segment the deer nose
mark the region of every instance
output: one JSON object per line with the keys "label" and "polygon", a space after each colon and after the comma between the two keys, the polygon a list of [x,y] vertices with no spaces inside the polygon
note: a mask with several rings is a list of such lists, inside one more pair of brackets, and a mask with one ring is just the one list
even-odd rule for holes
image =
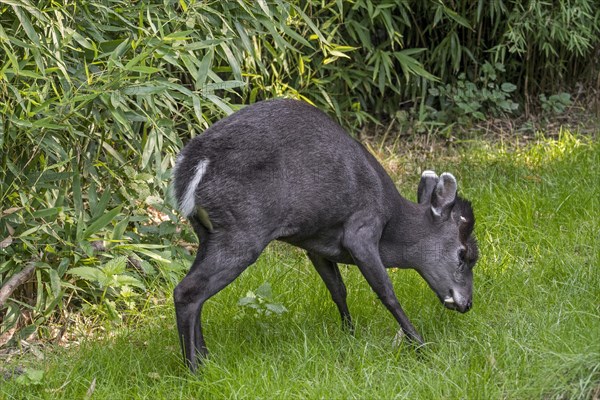
{"label": "deer nose", "polygon": [[463,297],[459,292],[450,289],[450,294],[442,299],[440,296],[440,298],[446,308],[457,311],[461,313],[465,313],[471,309],[472,305],[472,300],[471,296],[467,297]]}
{"label": "deer nose", "polygon": [[462,313],[465,313],[471,309],[472,305],[472,299],[469,295],[469,299],[462,296],[457,292],[452,289],[450,291],[450,296],[448,296],[444,299],[444,303],[447,307],[458,311]]}
{"label": "deer nose", "polygon": [[459,310],[461,313],[465,313],[471,309],[472,305],[472,301],[470,298],[467,303],[463,306],[461,306],[460,305]]}

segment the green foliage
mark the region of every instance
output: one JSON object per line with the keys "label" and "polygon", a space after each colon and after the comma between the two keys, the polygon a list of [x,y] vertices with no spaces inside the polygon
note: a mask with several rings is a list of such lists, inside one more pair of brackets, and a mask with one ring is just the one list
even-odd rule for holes
{"label": "green foliage", "polygon": [[95,314],[102,314],[110,319],[114,321],[119,321],[121,314],[117,311],[117,302],[125,309],[132,309],[136,306],[135,299],[140,295],[133,290],[134,287],[145,292],[145,285],[136,277],[126,271],[126,265],[129,259],[124,256],[120,256],[108,261],[99,267],[91,267],[85,266],[72,268],[68,270],[69,274],[85,280],[92,285],[84,293],[93,295],[93,301],[87,308]]}
{"label": "green foliage", "polygon": [[427,70],[439,77],[442,82],[451,84],[460,72],[466,72],[476,77],[486,61],[492,64],[500,63],[506,66],[506,71],[499,77],[498,82],[511,82],[516,85],[520,100],[527,100],[541,92],[555,92],[581,81],[594,81],[598,78],[593,70],[599,66],[593,62],[599,41],[600,27],[600,11],[595,0],[577,0],[557,3],[534,0],[521,1],[479,0],[454,2],[432,1],[408,1],[403,3],[409,5],[411,21],[399,34],[404,38],[404,44],[408,47],[426,47],[429,51],[423,63]]}
{"label": "green foliage", "polygon": [[496,61],[502,62],[510,66],[508,73],[514,76],[520,76],[519,88],[526,98],[542,93],[557,92],[565,88],[565,83],[573,84],[579,81],[589,81],[597,78],[592,75],[598,72],[593,70],[599,66],[593,61],[597,54],[600,31],[600,9],[596,0],[577,0],[558,3],[531,0],[523,2],[511,2],[509,12],[502,16],[502,35],[492,50]]}
{"label": "green foliage", "polygon": [[15,379],[16,383],[20,385],[25,387],[35,385],[42,385],[45,372],[43,370],[33,369],[28,368],[23,371],[21,375],[20,375]]}
{"label": "green foliage", "polygon": [[245,297],[239,299],[238,306],[248,310],[252,310],[252,314],[255,316],[262,316],[279,315],[288,311],[281,303],[274,302],[271,285],[267,282],[264,282],[255,292],[252,291],[248,291]]}
{"label": "green foliage", "polygon": [[449,84],[429,89],[430,95],[438,99],[440,112],[434,113],[433,118],[441,122],[450,122],[457,121],[463,124],[467,123],[470,119],[483,120],[490,116],[498,117],[514,113],[518,108],[518,104],[511,97],[511,93],[515,93],[516,85],[506,82],[501,84],[497,83],[498,73],[505,72],[502,64],[492,65],[486,62],[481,69],[481,76],[474,82],[466,80],[466,74],[461,73],[456,84]]}
{"label": "green foliage", "polygon": [[333,110],[338,114],[352,112],[350,119],[352,124],[360,123],[382,114],[394,115],[403,97],[414,95],[423,81],[437,79],[423,67],[422,60],[426,47],[407,43],[405,33],[411,26],[411,8],[408,2],[401,2],[390,0],[376,2],[368,0],[359,0],[354,2],[328,1],[310,1],[307,10],[327,37],[339,44],[340,48],[349,50],[349,54],[332,53],[334,57],[324,59],[320,72],[319,82],[324,83]]}
{"label": "green foliage", "polygon": [[540,95],[539,98],[542,110],[548,115],[551,114],[560,114],[564,113],[567,108],[572,105],[571,94],[563,92],[562,93],[551,95],[547,97],[543,94]]}

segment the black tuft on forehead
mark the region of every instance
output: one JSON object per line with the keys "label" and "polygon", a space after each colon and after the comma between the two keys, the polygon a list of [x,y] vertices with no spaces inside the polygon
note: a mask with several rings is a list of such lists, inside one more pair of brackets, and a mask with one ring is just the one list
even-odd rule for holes
{"label": "black tuft on forehead", "polygon": [[470,201],[469,201],[457,196],[455,202],[452,212],[457,217],[456,220],[459,221],[459,233],[461,242],[466,243],[473,231],[475,222],[475,218],[472,207]]}

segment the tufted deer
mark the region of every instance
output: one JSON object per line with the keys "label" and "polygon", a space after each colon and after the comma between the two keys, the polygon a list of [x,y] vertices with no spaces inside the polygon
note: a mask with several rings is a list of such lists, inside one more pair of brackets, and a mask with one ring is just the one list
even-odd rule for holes
{"label": "tufted deer", "polygon": [[467,312],[472,306],[472,269],[478,257],[478,248],[472,233],[475,221],[470,203],[457,196],[457,183],[453,175],[445,172],[438,177],[433,171],[424,171],[418,187],[418,203],[409,202],[399,194],[392,180],[372,155],[325,114],[316,108],[300,101],[279,99],[253,104],[216,123],[203,134],[191,140],[179,154],[174,171],[174,191],[181,213],[188,218],[199,239],[200,246],[190,271],[174,290],[177,325],[186,364],[193,370],[207,353],[202,331],[200,314],[204,302],[229,284],[254,262],[270,241],[279,240],[303,248],[328,289],[346,327],[352,329],[351,317],[346,301],[346,290],[337,263],[355,264],[384,305],[393,315],[408,338],[419,344],[424,343],[398,303],[386,267],[415,268],[447,308]]}

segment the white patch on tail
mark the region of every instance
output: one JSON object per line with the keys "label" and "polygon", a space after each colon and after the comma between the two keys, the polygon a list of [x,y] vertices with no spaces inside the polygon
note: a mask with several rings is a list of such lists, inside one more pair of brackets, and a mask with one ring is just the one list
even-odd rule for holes
{"label": "white patch on tail", "polygon": [[207,169],[209,162],[208,160],[201,160],[198,164],[195,169],[195,174],[193,178],[190,182],[183,196],[179,202],[179,206],[180,210],[184,216],[188,217],[194,212],[195,206],[195,193],[198,186]]}

